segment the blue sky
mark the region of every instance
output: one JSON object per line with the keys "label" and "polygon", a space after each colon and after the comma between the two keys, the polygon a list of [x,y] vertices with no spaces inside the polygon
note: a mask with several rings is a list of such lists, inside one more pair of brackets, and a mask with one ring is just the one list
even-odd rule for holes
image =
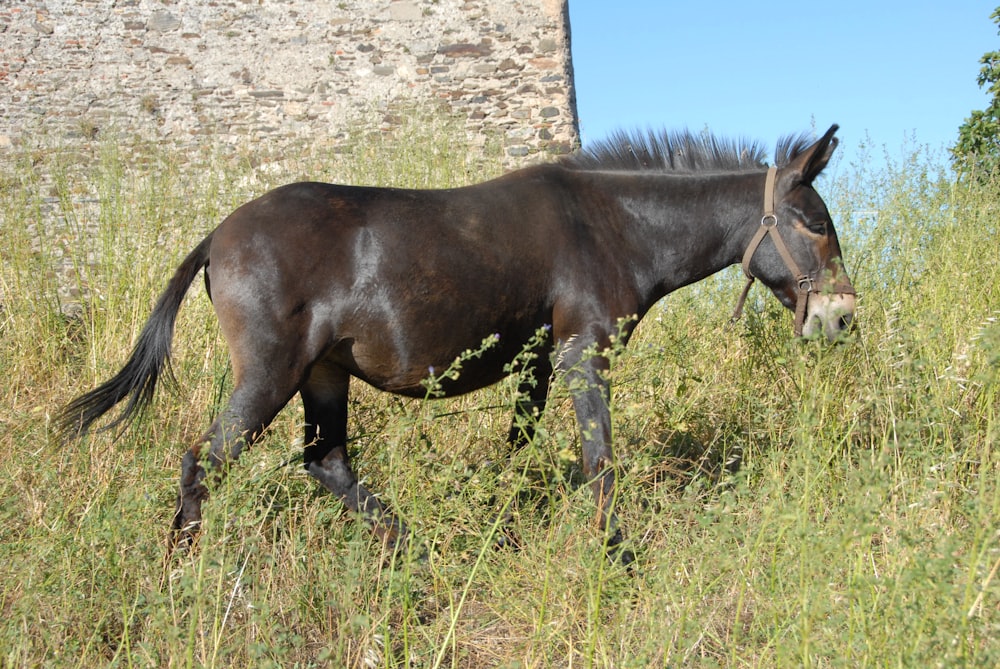
{"label": "blue sky", "polygon": [[1000,0],[841,1],[836,3],[778,0],[764,2],[653,0],[569,0],[577,102],[584,145],[621,128],[709,129],[725,137],[757,139],[772,147],[779,136],[816,129],[821,133],[833,123],[839,123],[843,164],[859,160],[862,143],[872,146],[871,157],[879,161],[886,151],[892,160],[901,158],[907,150],[924,146],[941,153],[956,140],[958,128],[973,109],[984,109],[989,98],[976,84],[982,54],[1000,48],[996,25],[988,18]]}

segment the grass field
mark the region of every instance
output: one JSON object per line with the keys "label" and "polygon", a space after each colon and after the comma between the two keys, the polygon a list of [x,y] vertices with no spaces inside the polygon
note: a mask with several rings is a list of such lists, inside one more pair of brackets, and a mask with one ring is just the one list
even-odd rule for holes
{"label": "grass field", "polygon": [[[152,412],[115,442],[108,433],[61,447],[51,422],[60,405],[115,373],[179,259],[233,208],[275,185],[301,179],[406,186],[451,186],[499,174],[497,151],[465,148],[446,125],[432,124],[392,139],[360,139],[349,151],[308,150],[293,158],[207,151],[194,157],[136,143],[28,147],[9,157],[0,175],[0,560],[0,665],[71,667],[923,667],[1000,666],[1000,352],[1000,186],[961,184],[920,151],[878,173],[842,164],[818,186],[834,213],[847,265],[860,296],[853,343],[836,347],[790,340],[791,315],[761,288],[754,288],[745,320],[733,330],[725,325],[742,284],[738,268],[674,294],[647,316],[612,370],[620,516],[638,560],[634,574],[604,559],[590,495],[576,468],[577,432],[566,390],[557,388],[536,440],[504,467],[485,466],[502,458],[515,388],[509,383],[453,401],[411,402],[354,385],[351,427],[357,470],[415,530],[411,554],[385,554],[366,526],[293,463],[301,448],[301,408],[293,402],[205,507],[206,523],[199,550],[163,561],[181,456],[208,424],[230,381],[225,348],[203,289],[192,289],[179,319],[173,361],[180,388],[159,394]],[[510,502],[523,549],[494,551],[491,517]]]}

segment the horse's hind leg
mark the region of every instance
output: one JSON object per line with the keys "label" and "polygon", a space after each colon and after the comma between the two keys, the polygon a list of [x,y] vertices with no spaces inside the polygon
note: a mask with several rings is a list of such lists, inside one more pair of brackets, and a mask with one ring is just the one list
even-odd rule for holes
{"label": "horse's hind leg", "polygon": [[391,547],[406,536],[405,527],[390,514],[373,494],[368,491],[358,480],[350,465],[346,446],[349,375],[341,369],[327,365],[316,365],[300,391],[303,402],[306,422],[304,464],[311,475],[342,500],[344,504],[354,512],[362,514],[372,525],[377,535]]}
{"label": "horse's hind leg", "polygon": [[[217,418],[203,440],[191,448],[183,458],[179,493],[173,525],[173,542],[190,543],[199,531],[202,517],[201,507],[208,494],[205,480],[210,472],[217,483],[225,474],[231,463],[258,438],[295,391],[294,385],[289,381],[275,383],[273,379],[262,378],[238,382],[226,407]],[[202,465],[202,450],[207,442],[209,449],[207,458],[209,472]]]}

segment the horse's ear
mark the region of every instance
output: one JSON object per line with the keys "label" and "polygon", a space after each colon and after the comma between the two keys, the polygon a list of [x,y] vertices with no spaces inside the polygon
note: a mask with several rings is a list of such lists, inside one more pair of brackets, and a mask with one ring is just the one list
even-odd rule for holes
{"label": "horse's ear", "polygon": [[820,139],[797,155],[787,166],[789,172],[795,175],[795,181],[806,184],[811,184],[827,165],[839,141],[834,136],[839,127],[834,123]]}

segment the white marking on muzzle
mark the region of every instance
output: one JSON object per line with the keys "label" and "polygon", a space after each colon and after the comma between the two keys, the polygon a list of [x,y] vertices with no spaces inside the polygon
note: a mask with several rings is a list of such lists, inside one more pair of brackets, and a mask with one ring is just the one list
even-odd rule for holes
{"label": "white marking on muzzle", "polygon": [[802,334],[807,337],[822,333],[830,342],[834,341],[849,328],[855,311],[855,295],[843,293],[815,293],[810,295]]}

